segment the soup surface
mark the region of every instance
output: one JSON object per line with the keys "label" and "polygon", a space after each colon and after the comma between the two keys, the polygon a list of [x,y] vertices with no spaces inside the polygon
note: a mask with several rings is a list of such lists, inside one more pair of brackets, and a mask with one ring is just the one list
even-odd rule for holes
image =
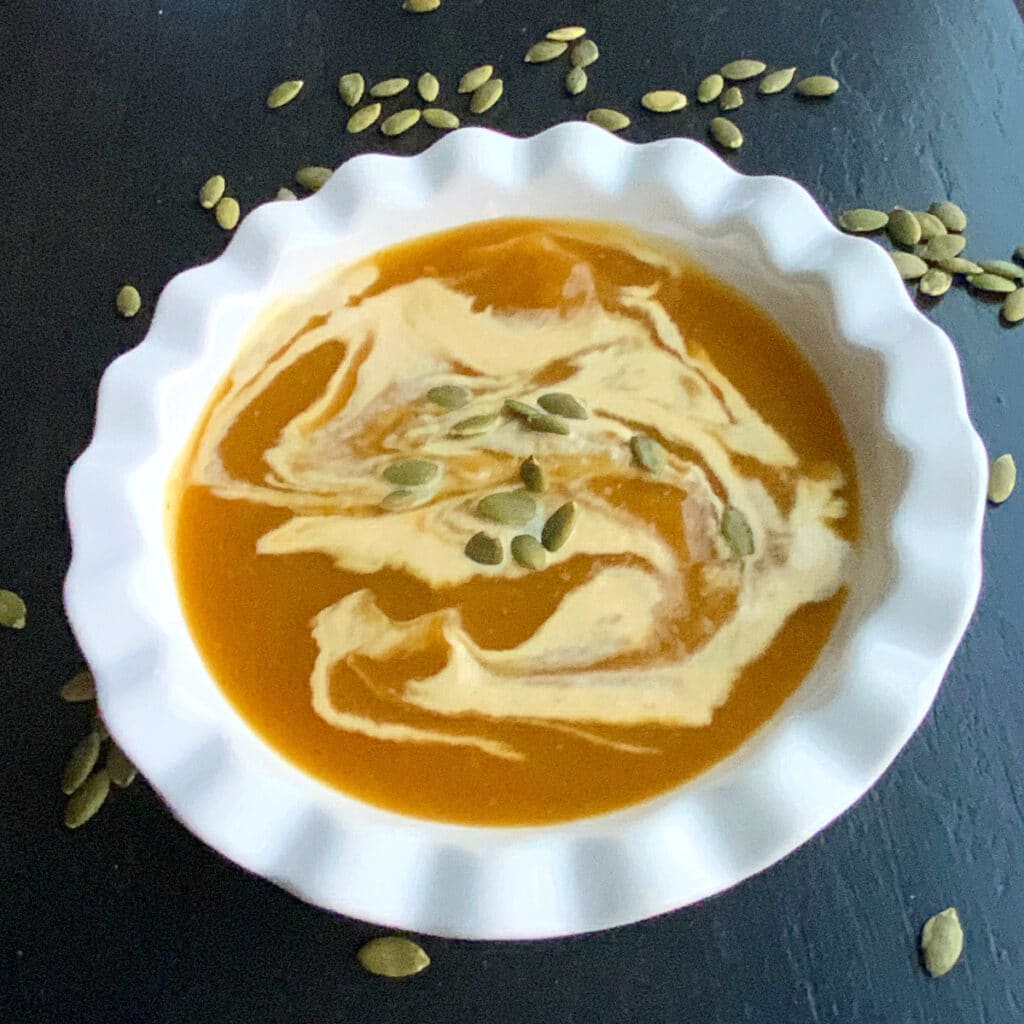
{"label": "soup surface", "polygon": [[[844,601],[844,571],[857,531],[857,497],[852,454],[826,391],[792,343],[761,311],[667,243],[611,224],[498,219],[403,243],[336,272],[307,292],[271,308],[252,331],[199,423],[168,487],[180,595],[193,636],[214,677],[241,714],[287,759],[341,790],[387,809],[424,817],[476,824],[538,824],[607,811],[662,792],[726,756],[771,715],[813,667]],[[545,538],[528,549],[540,568],[524,568],[511,554],[513,537]],[[547,479],[543,490],[524,489],[520,467],[531,455]],[[553,512],[570,502],[572,531],[542,530]]]}

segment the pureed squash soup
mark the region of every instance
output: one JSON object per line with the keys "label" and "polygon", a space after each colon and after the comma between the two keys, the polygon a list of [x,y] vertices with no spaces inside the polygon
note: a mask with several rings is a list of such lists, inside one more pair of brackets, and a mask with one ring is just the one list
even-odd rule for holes
{"label": "pureed squash soup", "polygon": [[402,243],[337,271],[309,292],[268,309],[211,400],[168,486],[178,586],[190,629],[213,676],[242,716],[277,750],[308,773],[375,805],[412,815],[476,825],[556,822],[621,807],[667,790],[727,755],[769,718],[812,668],[845,601],[845,568],[859,525],[852,453],[829,397],[797,348],[764,313],[670,244],[611,223],[497,219]]}

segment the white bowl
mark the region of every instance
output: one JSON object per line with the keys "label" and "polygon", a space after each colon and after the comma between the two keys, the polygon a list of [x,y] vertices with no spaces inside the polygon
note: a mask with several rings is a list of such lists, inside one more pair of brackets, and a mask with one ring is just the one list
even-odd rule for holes
{"label": "white bowl", "polygon": [[[974,606],[980,585],[980,538],[988,460],[968,418],[957,359],[948,337],[916,310],[888,257],[877,245],[836,232],[807,192],[788,179],[739,176],[702,145],[677,139],[635,146],[588,125],[570,123],[523,141],[477,129],[454,132],[417,157],[360,156],[345,164],[318,194],[299,203],[269,203],[247,216],[221,258],[175,277],[164,290],[145,341],[111,365],[101,383],[94,439],[69,474],[66,497],[74,550],[64,592],[69,619],[97,681],[100,704],[112,734],[184,824],[223,855],[322,907],[392,927],[465,938],[535,938],[607,928],[677,908],[727,888],[785,856],[855,802],[886,768],[925,716]],[[803,349],[833,397],[854,447],[862,492],[862,533],[848,602],[816,668],[774,717],[726,761],[662,796],[610,814],[544,827],[463,827],[409,818],[358,802],[302,773],[262,741],[234,710],[205,668],[183,619],[165,532],[165,481],[210,394],[231,363],[248,327],[271,300],[303,290],[318,275],[398,240],[504,214],[616,220],[671,237],[772,315]]]}

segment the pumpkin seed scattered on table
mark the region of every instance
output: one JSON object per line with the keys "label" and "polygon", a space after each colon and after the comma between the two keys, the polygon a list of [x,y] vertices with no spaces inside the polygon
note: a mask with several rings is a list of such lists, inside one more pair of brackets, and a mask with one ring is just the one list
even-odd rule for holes
{"label": "pumpkin seed scattered on table", "polygon": [[550,414],[542,413],[527,417],[526,424],[529,429],[534,431],[562,435],[570,435],[570,427],[564,420],[557,416]]}
{"label": "pumpkin seed scattered on table", "polygon": [[215,218],[218,225],[224,230],[230,231],[236,227],[240,218],[240,207],[238,202],[234,197],[226,196],[219,201],[214,209]]}
{"label": "pumpkin seed scattered on table", "polygon": [[404,0],[403,5],[403,10],[409,12],[418,14],[431,12],[437,10],[441,4],[441,0]]}
{"label": "pumpkin seed scattered on table", "polygon": [[343,102],[351,108],[356,107],[362,99],[365,89],[365,80],[362,74],[354,72],[344,74],[339,78],[338,87],[339,95]]}
{"label": "pumpkin seed scattered on table", "polygon": [[100,769],[89,776],[71,796],[66,805],[64,815],[64,825],[70,829],[75,829],[89,821],[99,810],[107,798],[110,788],[110,777],[105,769]]}
{"label": "pumpkin seed scattered on table", "polygon": [[1014,459],[1011,453],[1004,453],[990,463],[990,470],[987,496],[989,501],[994,504],[1000,504],[1008,499],[1015,487],[1017,473]]}
{"label": "pumpkin seed scattered on table", "polygon": [[88,669],[82,669],[61,686],[60,695],[65,702],[76,703],[94,701],[96,697],[95,682],[93,675]]}
{"label": "pumpkin seed scattered on table", "polygon": [[395,462],[386,467],[382,474],[383,478],[388,482],[403,488],[424,486],[432,482],[439,474],[440,468],[438,464],[428,460],[416,458],[407,458]]}
{"label": "pumpkin seed scattered on table", "polygon": [[913,211],[913,214],[918,221],[921,228],[921,239],[926,241],[934,237],[947,234],[947,229],[941,220],[936,216],[930,212],[918,211]]}
{"label": "pumpkin seed scattered on table", "polygon": [[564,26],[550,31],[546,33],[546,39],[561,42],[573,42],[583,37],[586,33],[586,29],[581,26]]}
{"label": "pumpkin seed scattered on table", "polygon": [[582,39],[574,44],[570,52],[570,63],[575,67],[587,67],[594,63],[599,59],[600,53],[597,44],[591,39]]}
{"label": "pumpkin seed scattered on table", "polygon": [[395,77],[383,80],[373,85],[369,91],[371,96],[377,98],[389,98],[397,95],[404,91],[408,87],[410,83],[409,79],[402,77]]}
{"label": "pumpkin seed scattered on table", "polygon": [[506,398],[503,405],[504,410],[518,416],[528,418],[541,414],[539,408],[537,407],[513,398]]}
{"label": "pumpkin seed scattered on table", "polygon": [[912,212],[901,207],[897,207],[890,211],[887,227],[887,232],[891,241],[895,244],[909,248],[921,241],[921,225]]}
{"label": "pumpkin seed scattered on table", "polygon": [[135,779],[137,775],[137,769],[116,743],[110,743],[105,761],[105,768],[113,784],[119,788],[127,788]]}
{"label": "pumpkin seed scattered on table", "polygon": [[559,550],[565,543],[573,531],[578,517],[578,510],[575,501],[568,501],[558,508],[547,520],[542,529],[541,541],[544,548],[551,552]]}
{"label": "pumpkin seed scattered on table", "polygon": [[364,969],[373,974],[391,978],[400,978],[415,975],[426,969],[430,963],[430,958],[422,948],[410,939],[400,936],[386,936],[371,940],[358,951],[357,957]]}
{"label": "pumpkin seed scattered on table", "polygon": [[1001,313],[1005,321],[1010,324],[1017,324],[1024,321],[1024,287],[1019,287],[1013,292],[1008,294],[1001,309]]}
{"label": "pumpkin seed scattered on table", "polygon": [[660,474],[667,464],[667,453],[664,447],[656,440],[645,435],[637,435],[632,436],[629,443],[634,462],[638,466],[655,475]]}
{"label": "pumpkin seed scattered on table", "polygon": [[720,109],[728,111],[739,108],[743,103],[743,97],[741,91],[738,86],[731,86],[722,93],[720,100]]}
{"label": "pumpkin seed scattered on table", "polygon": [[198,195],[200,206],[205,209],[213,209],[224,193],[226,188],[226,181],[223,175],[215,174],[206,180],[199,190]]}
{"label": "pumpkin seed scattered on table", "polygon": [[118,291],[116,297],[116,307],[121,316],[128,318],[134,317],[141,310],[141,295],[133,285],[125,284]]}
{"label": "pumpkin seed scattered on table", "polygon": [[756,77],[766,71],[766,64],[760,60],[741,58],[727,63],[720,70],[721,75],[726,79],[734,81],[741,81]]}
{"label": "pumpkin seed scattered on table", "polygon": [[61,787],[64,795],[71,795],[83,784],[94,768],[99,757],[101,742],[99,734],[95,731],[90,731],[72,750],[66,763],[61,780]]}
{"label": "pumpkin seed scattered on table", "polygon": [[877,231],[887,226],[889,219],[889,215],[882,211],[866,208],[858,208],[841,212],[838,219],[838,223],[842,230],[851,233],[863,233]]}
{"label": "pumpkin seed scattered on table", "polygon": [[324,166],[306,166],[297,170],[295,174],[295,180],[302,188],[315,192],[322,188],[333,174],[332,169]]}
{"label": "pumpkin seed scattered on table", "polygon": [[406,108],[392,114],[381,123],[381,133],[386,136],[393,137],[400,135],[412,128],[418,123],[422,115],[420,110],[416,108]]}
{"label": "pumpkin seed scattered on table", "polygon": [[287,80],[276,85],[269,93],[266,100],[266,106],[270,109],[280,108],[294,100],[302,89],[304,84],[303,80]]}
{"label": "pumpkin seed scattered on table", "polygon": [[574,96],[579,95],[586,89],[588,82],[588,77],[585,69],[581,67],[572,67],[565,76],[565,88],[568,94]]}
{"label": "pumpkin seed scattered on table", "polygon": [[943,201],[930,204],[928,211],[940,219],[948,231],[962,232],[967,228],[967,218],[963,210],[956,204],[950,201]]}
{"label": "pumpkin seed scattered on table", "polygon": [[928,239],[921,254],[923,258],[929,261],[934,261],[953,258],[960,255],[966,245],[966,240],[963,235],[951,233],[937,235]]}
{"label": "pumpkin seed scattered on table", "polygon": [[473,535],[465,546],[464,553],[474,562],[485,565],[499,565],[504,560],[503,547],[499,539],[482,531]]}
{"label": "pumpkin seed scattered on table", "polygon": [[928,266],[924,260],[914,254],[896,249],[889,254],[902,278],[906,281],[919,280],[928,270]]}
{"label": "pumpkin seed scattered on table", "polygon": [[545,39],[534,43],[528,50],[524,56],[524,63],[543,63],[556,59],[564,54],[568,49],[568,43],[564,42]]}
{"label": "pumpkin seed scattered on table", "polygon": [[503,94],[503,80],[499,78],[491,78],[473,92],[470,101],[470,112],[478,115],[486,112],[496,104]]}
{"label": "pumpkin seed scattered on table", "polygon": [[619,111],[609,108],[595,108],[587,113],[586,120],[590,123],[598,126],[610,132],[617,132],[623,130],[631,124],[631,119]]}
{"label": "pumpkin seed scattered on table", "polygon": [[513,538],[510,545],[510,550],[513,558],[522,567],[533,570],[539,570],[545,567],[547,559],[547,554],[543,545],[533,536],[522,534]]}
{"label": "pumpkin seed scattered on table", "polygon": [[983,272],[976,274],[968,274],[966,279],[973,288],[982,291],[995,294],[1009,294],[1016,290],[1013,281],[995,274]]}
{"label": "pumpkin seed scattered on table", "polygon": [[712,73],[704,78],[698,86],[697,95],[698,101],[703,104],[711,103],[720,96],[725,86],[723,77],[717,73]]}
{"label": "pumpkin seed scattered on table", "polygon": [[364,131],[376,122],[380,116],[382,109],[381,103],[374,102],[354,112],[347,121],[346,132],[354,134]]}
{"label": "pumpkin seed scattered on table", "polygon": [[0,589],[0,625],[8,628],[21,629],[26,626],[27,612],[25,603],[20,596],[10,590]]}
{"label": "pumpkin seed scattered on table", "polygon": [[982,272],[982,268],[971,260],[961,256],[958,256],[947,259],[936,260],[934,265],[950,273],[957,274],[977,274]]}
{"label": "pumpkin seed scattered on table", "polygon": [[754,553],[754,540],[752,531],[746,516],[742,511],[731,505],[724,509],[721,521],[721,532],[723,537],[735,556],[742,558]]}
{"label": "pumpkin seed scattered on table", "polygon": [[286,187],[280,187],[276,194],[276,199],[280,201],[288,201],[297,200],[298,197],[294,191]]}
{"label": "pumpkin seed scattered on table", "polygon": [[839,88],[839,82],[834,78],[824,75],[815,75],[804,78],[797,83],[796,90],[802,96],[810,98],[826,98],[836,93]]}
{"label": "pumpkin seed scattered on table", "polygon": [[403,488],[390,491],[380,502],[381,507],[388,511],[398,511],[407,509],[413,506],[418,500],[417,496],[413,491]]}
{"label": "pumpkin seed scattered on table", "polygon": [[427,103],[433,103],[439,94],[440,90],[440,83],[436,76],[429,72],[425,72],[418,77],[417,84],[417,91],[423,101]]}
{"label": "pumpkin seed scattered on table", "polygon": [[458,94],[472,93],[492,77],[494,69],[492,65],[486,64],[472,68],[461,77],[457,89]]}
{"label": "pumpkin seed scattered on table", "polygon": [[446,409],[455,410],[462,408],[471,401],[472,396],[469,390],[459,385],[448,384],[432,387],[426,393],[427,400]]}
{"label": "pumpkin seed scattered on table", "polygon": [[765,95],[777,94],[785,90],[791,83],[794,78],[796,67],[789,67],[770,72],[758,83],[758,92]]}
{"label": "pumpkin seed scattered on table", "polygon": [[741,147],[744,140],[741,130],[729,119],[722,117],[714,117],[709,124],[709,131],[714,141],[721,147],[734,150]]}
{"label": "pumpkin seed scattered on table", "polygon": [[537,400],[537,405],[547,412],[561,417],[580,420],[588,418],[589,414],[585,406],[573,395],[561,392],[554,392],[542,395]]}
{"label": "pumpkin seed scattered on table", "polygon": [[437,107],[427,107],[422,111],[423,120],[431,127],[437,129],[445,129],[449,130],[458,128],[460,125],[460,121],[457,115],[445,109]]}
{"label": "pumpkin seed scattered on table", "polygon": [[1012,262],[1004,260],[983,260],[978,262],[983,271],[1017,281],[1024,281],[1024,267]]}
{"label": "pumpkin seed scattered on table", "polygon": [[932,977],[939,977],[949,972],[959,960],[963,950],[963,931],[959,916],[955,908],[950,907],[933,916],[926,921],[922,930],[920,942],[920,949],[923,966]]}
{"label": "pumpkin seed scattered on table", "polygon": [[545,492],[547,486],[546,475],[542,467],[533,456],[529,456],[520,466],[520,478],[527,489],[532,492],[537,493]]}
{"label": "pumpkin seed scattered on table", "polygon": [[476,511],[479,515],[499,524],[521,526],[526,524],[536,515],[537,507],[535,499],[525,491],[506,491],[490,494],[477,503]]}
{"label": "pumpkin seed scattered on table", "polygon": [[500,416],[496,414],[480,414],[469,417],[454,424],[450,429],[449,434],[454,437],[465,437],[478,436],[491,430],[500,420]]}
{"label": "pumpkin seed scattered on table", "polygon": [[931,297],[938,297],[946,293],[951,286],[953,278],[949,272],[937,267],[931,267],[919,280],[919,289],[922,294]]}
{"label": "pumpkin seed scattered on table", "polygon": [[641,103],[647,110],[657,113],[669,113],[681,110],[687,106],[687,99],[685,95],[677,90],[666,89],[648,91],[641,99]]}

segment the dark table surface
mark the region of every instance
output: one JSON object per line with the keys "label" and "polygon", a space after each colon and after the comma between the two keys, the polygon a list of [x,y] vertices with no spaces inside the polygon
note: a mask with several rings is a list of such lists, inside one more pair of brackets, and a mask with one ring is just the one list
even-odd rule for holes
{"label": "dark table surface", "polygon": [[[418,152],[431,141],[425,125],[390,146],[377,132],[347,137],[334,86],[339,73],[359,68],[370,79],[433,68],[450,90],[458,73],[485,60],[499,66],[507,97],[480,122],[524,136],[598,105],[622,106],[636,116],[625,136],[640,142],[674,132],[701,137],[710,113],[693,107],[669,122],[640,112],[635,99],[649,86],[678,83],[691,94],[702,75],[739,54],[838,74],[844,88],[827,105],[752,96],[736,116],[749,141],[730,161],[742,171],[791,175],[831,211],[853,205],[922,205],[948,195],[968,209],[971,254],[1003,257],[1024,240],[1024,27],[1012,0],[790,0],[787,4],[736,0],[449,0],[433,15],[403,15],[399,0],[136,0],[0,3],[0,246],[0,583],[25,595],[29,627],[0,635],[3,775],[0,833],[0,1019],[6,1024],[297,1024],[374,1021],[517,1022],[1007,1022],[1024,1020],[1024,703],[1022,605],[1024,494],[987,514],[984,585],[979,609],[927,721],[879,784],[839,821],[776,867],[701,905],[630,927],[561,941],[507,944],[423,940],[435,963],[417,979],[389,984],[360,972],[353,953],[377,929],[312,908],[226,862],[179,827],[143,783],[124,791],[80,832],[64,831],[58,777],[66,752],[85,730],[85,710],[60,703],[55,691],[79,663],[62,611],[60,587],[69,552],[61,498],[64,473],[91,433],[96,384],[107,362],[142,339],[154,298],[173,273],[218,254],[226,237],[195,204],[195,188],[215,169],[226,174],[247,209],[269,197],[301,164],[336,164],[366,149]],[[930,313],[958,345],[975,423],[991,451],[1024,450],[1024,331],[1000,328],[993,308],[954,289]],[[575,21],[587,25],[603,50],[585,98],[563,96],[557,69],[525,67],[521,54],[550,27]],[[931,980],[916,966],[915,947],[922,920],[951,903],[960,909],[968,939],[965,960],[943,979]],[[293,75],[308,82],[300,100],[274,115],[262,106],[269,86]],[[138,284],[148,308],[132,322],[114,315],[112,294],[125,278]]]}

